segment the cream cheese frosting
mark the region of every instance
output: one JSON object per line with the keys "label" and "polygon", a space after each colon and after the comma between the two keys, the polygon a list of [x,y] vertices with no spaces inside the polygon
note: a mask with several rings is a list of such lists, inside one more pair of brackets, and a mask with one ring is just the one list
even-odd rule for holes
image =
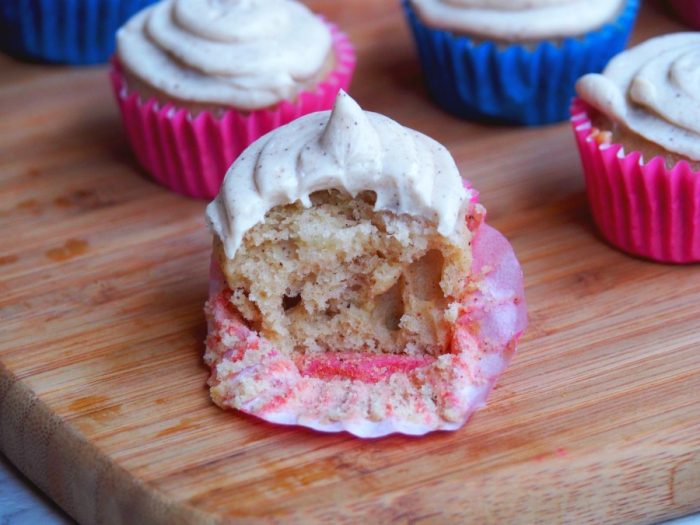
{"label": "cream cheese frosting", "polygon": [[363,191],[373,191],[376,195],[375,210],[387,210],[395,213],[423,217],[435,223],[440,234],[446,237],[456,236],[468,203],[473,195],[464,187],[454,160],[444,147],[432,139],[377,113],[363,111],[355,101],[341,90],[332,111],[323,111],[306,115],[264,136],[247,148],[229,169],[217,198],[207,207],[207,220],[212,230],[221,240],[228,258],[233,258],[246,232],[255,225],[264,221],[265,214],[274,207],[299,201],[306,207],[311,206],[310,195],[317,191],[337,189],[354,196]]}
{"label": "cream cheese frosting", "polygon": [[561,38],[571,36],[579,36],[596,29],[613,20],[627,0],[410,0],[422,20],[430,26],[445,29],[475,37],[495,39],[510,42],[514,42]]}
{"label": "cream cheese frosting", "polygon": [[252,110],[270,106],[280,101],[292,99],[304,84],[321,71],[331,51],[332,39],[330,30],[324,22],[299,2],[292,0],[164,0],[141,11],[126,23],[117,33],[117,51],[119,59],[127,69],[157,89],[174,98],[200,103],[225,105]]}
{"label": "cream cheese frosting", "polygon": [[577,93],[581,98],[619,124],[670,152],[674,152],[696,161],[700,159],[700,33],[690,33],[671,34],[651,39],[616,56],[601,74],[588,74],[581,78],[576,85]]}

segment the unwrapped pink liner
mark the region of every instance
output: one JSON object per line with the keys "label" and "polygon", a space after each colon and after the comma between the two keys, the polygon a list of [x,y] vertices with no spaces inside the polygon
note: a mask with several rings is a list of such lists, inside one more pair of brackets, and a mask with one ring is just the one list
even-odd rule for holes
{"label": "unwrapped pink liner", "polygon": [[313,91],[302,91],[294,101],[283,101],[271,108],[246,112],[230,108],[218,116],[205,111],[192,118],[188,110],[169,103],[162,106],[154,97],[144,102],[137,92],[129,92],[118,60],[114,57],[110,74],[114,91],[121,113],[126,134],[140,164],[156,181],[178,193],[197,198],[213,198],[217,193],[226,172],[231,164],[246,147],[264,134],[305,114],[331,109],[339,89],[348,89],[356,62],[355,52],[348,38],[332,24],[327,23],[331,33],[336,64],[326,79],[320,82]]}
{"label": "unwrapped pink liner", "polygon": [[700,30],[700,2],[696,0],[669,0],[669,3],[672,8],[678,15],[681,20],[687,25]]}
{"label": "unwrapped pink liner", "polygon": [[644,163],[640,152],[625,153],[621,144],[600,145],[591,136],[592,125],[588,113],[589,109],[582,100],[574,99],[571,110],[571,121],[582,162],[591,212],[600,231],[610,243],[629,253],[662,262],[687,263],[700,261],[700,172],[694,172],[686,161],[678,162],[672,169],[666,168],[664,158],[656,157]]}
{"label": "unwrapped pink liner", "polygon": [[[474,221],[472,288],[462,302],[462,311],[456,323],[450,352],[440,357],[391,355],[351,352],[330,353],[292,358],[282,353],[247,326],[226,299],[227,287],[217,261],[212,261],[209,301],[206,308],[209,327],[205,360],[211,368],[212,396],[221,407],[235,408],[273,423],[299,425],[327,432],[346,431],[359,437],[378,437],[393,433],[419,435],[436,430],[454,430],[462,426],[475,410],[483,406],[490,391],[515,352],[517,342],[527,323],[522,272],[511,246],[503,236],[478,218],[470,217]],[[426,406],[420,393],[425,386],[435,393],[436,405],[452,414],[449,420],[443,419],[434,407]],[[387,409],[384,417],[372,417],[362,410],[368,405],[377,404]],[[219,388],[224,383],[224,395]]]}

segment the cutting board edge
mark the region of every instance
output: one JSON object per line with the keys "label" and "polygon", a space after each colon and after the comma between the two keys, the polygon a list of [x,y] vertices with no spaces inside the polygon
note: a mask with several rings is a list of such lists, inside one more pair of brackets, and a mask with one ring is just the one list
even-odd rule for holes
{"label": "cutting board edge", "polygon": [[172,500],[153,487],[133,476],[124,468],[110,461],[108,457],[57,414],[27,386],[15,377],[0,360],[0,451],[29,479],[79,523],[149,523],[207,525],[220,522],[217,517]]}
{"label": "cutting board edge", "polygon": [[[0,451],[35,484],[80,523],[136,523],[206,525],[225,522],[231,519],[238,523],[258,523],[277,522],[281,518],[290,523],[322,523],[320,514],[292,511],[285,515],[276,512],[270,517],[233,515],[223,516],[209,513],[169,498],[156,488],[133,476],[124,468],[116,464],[57,414],[26,385],[19,380],[0,361]],[[472,489],[488,495],[489,487],[507,486],[507,479],[524,479],[511,472],[520,469],[532,469],[533,465],[520,463],[504,471],[477,477],[461,485],[452,480],[443,485],[439,480],[434,491],[418,491],[412,497],[417,508],[430,509],[455,497],[470,505],[463,507],[464,515],[479,515],[484,519],[510,519],[514,523],[527,523],[534,511],[501,516],[488,503],[489,498],[474,497]],[[573,515],[585,516],[596,502],[601,509],[605,504],[620,510],[615,514],[604,514],[607,523],[624,523],[630,521],[630,509],[615,506],[614,498],[618,491],[609,491],[608,502],[592,501],[601,494],[594,491],[593,497],[580,497],[573,485],[570,490],[558,492],[560,512],[546,518],[561,521]],[[676,505],[672,477],[682,458],[691,453],[692,469],[696,464],[700,469],[700,453],[688,444],[675,453],[676,462],[665,471],[656,471],[656,477],[672,476],[668,485],[670,504],[653,515],[636,515],[636,520],[642,523],[652,523],[700,511],[700,503]],[[575,458],[577,469],[596,468],[610,472],[621,467],[635,469],[643,466],[645,456],[637,456],[638,462],[629,463],[635,452],[615,459],[612,455],[600,454],[612,459],[602,462],[593,452]],[[567,459],[555,456],[542,461],[529,478],[533,484],[546,477],[556,480],[566,468]],[[374,505],[365,507],[365,517],[385,514],[399,520],[401,515],[409,519],[413,512],[396,515],[391,507],[398,506],[402,497],[385,495],[381,500],[375,499]],[[349,505],[336,518],[351,520],[361,518]],[[700,476],[695,485],[683,487],[684,493],[700,493]],[[650,440],[641,440],[629,452],[645,447]],[[535,514],[537,506],[537,488],[532,494]]]}

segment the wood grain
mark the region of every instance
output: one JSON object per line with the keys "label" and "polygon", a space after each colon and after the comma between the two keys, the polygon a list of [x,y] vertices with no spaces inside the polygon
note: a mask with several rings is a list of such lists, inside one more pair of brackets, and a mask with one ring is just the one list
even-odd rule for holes
{"label": "wood grain", "polygon": [[[210,239],[203,222],[204,204],[170,194],[142,177],[124,139],[104,68],[75,69],[26,64],[0,57],[0,450],[81,523],[292,523],[339,522],[442,523],[449,521],[484,523],[647,523],[700,510],[700,266],[663,266],[625,256],[600,241],[590,222],[576,150],[567,123],[533,130],[460,122],[432,106],[425,95],[411,39],[397,3],[322,1],[309,2],[344,27],[358,47],[359,66],[351,92],[366,109],[381,111],[436,138],[452,151],[462,172],[479,189],[491,222],[511,239],[524,268],[531,323],[518,354],[489,401],[463,430],[415,439],[397,436],[371,441],[275,426],[212,406],[205,385],[207,371],[201,362]],[[681,28],[648,2],[641,13],[635,40]]]}

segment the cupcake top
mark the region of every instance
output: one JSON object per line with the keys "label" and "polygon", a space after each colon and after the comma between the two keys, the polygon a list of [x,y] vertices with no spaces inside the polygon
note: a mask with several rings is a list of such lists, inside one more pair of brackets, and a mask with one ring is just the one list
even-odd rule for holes
{"label": "cupcake top", "polygon": [[309,114],[267,134],[248,147],[229,169],[217,198],[206,208],[209,225],[222,241],[227,257],[233,258],[247,230],[264,220],[266,213],[274,207],[299,201],[306,207],[311,206],[310,195],[317,191],[337,189],[354,196],[363,191],[373,191],[376,195],[374,209],[423,217],[435,223],[440,234],[446,237],[456,236],[459,223],[472,196],[464,187],[457,168],[449,152],[439,143],[380,114],[364,111],[344,92],[340,90],[333,110]]}
{"label": "cupcake top", "polygon": [[163,0],[132,17],[117,33],[117,54],[124,67],[155,88],[174,98],[200,103],[222,105],[251,110],[267,107],[284,100],[291,100],[323,67],[331,52],[332,38],[326,23],[295,0]]}
{"label": "cupcake top", "polygon": [[562,38],[570,36],[578,36],[599,28],[614,18],[621,10],[627,0],[410,0],[423,21],[431,26],[445,29],[475,37],[510,42],[515,42]]}
{"label": "cupcake top", "polygon": [[671,152],[676,153],[693,160],[700,160],[700,83],[700,33],[675,33],[651,39],[616,56],[601,74],[588,74],[579,80],[576,87],[579,96],[589,104],[606,115],[614,122]]}

